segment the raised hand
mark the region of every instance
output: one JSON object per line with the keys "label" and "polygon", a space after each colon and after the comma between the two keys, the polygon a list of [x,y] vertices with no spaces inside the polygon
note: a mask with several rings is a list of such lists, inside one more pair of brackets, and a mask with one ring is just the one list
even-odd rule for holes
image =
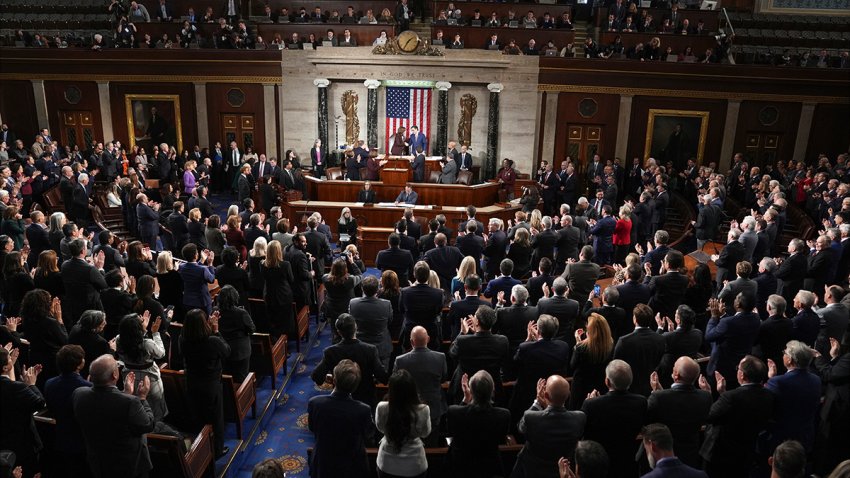
{"label": "raised hand", "polygon": [[108,342],[109,349],[110,348],[114,353],[117,349],[117,337],[112,339]]}
{"label": "raised hand", "polygon": [[463,402],[467,404],[472,403],[472,394],[471,390],[469,386],[469,378],[468,374],[463,374],[462,378],[461,383],[463,394]]}
{"label": "raised hand", "polygon": [[134,395],[135,381],[135,372],[131,371],[127,375],[124,380],[124,392],[130,395]]}
{"label": "raised hand", "polygon": [[151,332],[154,333],[158,333],[162,323],[162,321],[161,317],[157,317],[151,327]]}
{"label": "raised hand", "polygon": [[105,254],[103,250],[101,250],[94,256],[93,261],[93,265],[98,269],[103,269],[105,261]]}
{"label": "raised hand", "polygon": [[60,299],[56,296],[51,302],[50,312],[52,317],[57,320],[61,324],[63,324],[61,303]]}
{"label": "raised hand", "polygon": [[26,385],[31,386],[35,385],[38,376],[42,370],[42,364],[37,364],[31,367],[25,367],[22,371],[22,380]]}
{"label": "raised hand", "polygon": [[209,317],[210,324],[212,328],[214,333],[218,333],[219,326],[220,312],[216,309]]}
{"label": "raised hand", "polygon": [[708,304],[709,308],[712,318],[718,318],[722,316],[723,306],[722,302],[716,298],[710,299]]}
{"label": "raised hand", "polygon": [[547,283],[545,281],[542,286],[542,291],[545,298],[549,298],[550,296],[550,289]]}
{"label": "raised hand", "polygon": [[829,342],[830,340],[830,348],[829,352],[831,359],[834,359],[838,357],[840,352],[840,343],[837,339],[830,337]]}
{"label": "raised hand", "polygon": [[539,405],[544,409],[548,407],[548,401],[545,396],[546,388],[546,379],[542,378],[538,380],[536,387],[536,399]]}
{"label": "raised hand", "polygon": [[650,385],[652,390],[654,391],[662,389],[659,379],[657,371],[653,371],[650,376]]}
{"label": "raised hand", "polygon": [[768,378],[773,378],[777,373],[777,368],[776,364],[772,359],[768,359],[767,361],[768,371]]}
{"label": "raised hand", "polygon": [[655,320],[659,329],[663,329],[665,324],[665,317],[662,317],[660,313],[656,313]]}
{"label": "raised hand", "polygon": [[11,317],[6,319],[6,325],[7,329],[11,332],[15,332],[20,324],[21,322],[21,318],[19,317]]}
{"label": "raised hand", "polygon": [[707,381],[705,375],[701,374],[698,380],[699,389],[710,392],[710,386]]}
{"label": "raised hand", "polygon": [[726,381],[724,377],[717,371],[716,370],[714,374],[716,383],[716,389],[718,393],[724,393],[726,390]]}
{"label": "raised hand", "polygon": [[145,400],[150,390],[150,380],[149,376],[145,375],[143,379],[139,384],[135,392],[135,393],[141,400]]}
{"label": "raised hand", "polygon": [[505,302],[505,291],[499,291],[497,295],[497,301],[501,304]]}
{"label": "raised hand", "polygon": [[576,478],[576,476],[570,468],[570,462],[567,458],[561,457],[558,462],[559,478]]}

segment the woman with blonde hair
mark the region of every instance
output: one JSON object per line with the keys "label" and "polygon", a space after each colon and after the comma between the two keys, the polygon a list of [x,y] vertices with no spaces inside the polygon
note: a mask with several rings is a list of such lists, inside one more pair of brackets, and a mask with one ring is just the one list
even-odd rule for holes
{"label": "woman with blonde hair", "polygon": [[610,328],[605,318],[596,313],[591,313],[588,318],[586,331],[580,328],[575,331],[575,338],[576,344],[569,368],[569,374],[573,377],[572,390],[569,403],[569,409],[574,410],[580,409],[588,393],[597,390],[601,393],[607,390],[605,386],[605,369],[611,360],[614,346]]}
{"label": "woman with blonde hair", "polygon": [[530,215],[529,224],[532,229],[538,232],[542,230],[542,225],[541,227],[542,219],[542,212],[538,209],[534,209]]}
{"label": "woman with blonde hair", "polygon": [[249,297],[255,298],[262,297],[265,284],[263,279],[262,264],[265,260],[267,252],[267,243],[266,239],[262,237],[258,237],[255,241],[253,246],[248,255],[248,267],[247,269],[249,281]]}
{"label": "woman with blonde hair", "polygon": [[[172,306],[179,312],[182,308],[182,300],[184,288],[182,279],[175,265],[171,251],[166,250],[159,253],[156,262],[156,278],[159,291],[158,301],[165,307]],[[181,313],[178,317],[182,317]]]}
{"label": "woman with blonde hair", "polygon": [[344,207],[341,212],[337,225],[339,236],[340,247],[343,247],[349,244],[355,244],[358,227],[357,221],[352,215],[350,208]]}
{"label": "woman with blonde hair", "polygon": [[384,8],[381,13],[379,20],[378,18],[379,23],[384,24],[391,24],[389,25],[395,24],[395,20],[392,14],[388,8]]}
{"label": "woman with blonde hair", "polygon": [[294,278],[290,264],[283,259],[282,245],[277,241],[271,241],[266,248],[265,260],[260,264],[264,283],[263,296],[265,301],[270,328],[270,333],[275,341],[281,334],[289,334],[289,337],[296,338],[295,325],[292,305],[293,299],[293,286]]}
{"label": "woman with blonde hair", "polygon": [[477,273],[476,262],[474,258],[470,256],[466,256],[462,261],[458,270],[457,276],[452,279],[451,286],[451,293],[453,298],[456,293],[461,293],[461,300],[463,297],[464,284],[467,277]]}
{"label": "woman with blonde hair", "polygon": [[183,181],[184,187],[184,193],[188,195],[192,194],[196,188],[197,184],[197,179],[194,171],[197,164],[194,160],[188,160],[184,165]]}

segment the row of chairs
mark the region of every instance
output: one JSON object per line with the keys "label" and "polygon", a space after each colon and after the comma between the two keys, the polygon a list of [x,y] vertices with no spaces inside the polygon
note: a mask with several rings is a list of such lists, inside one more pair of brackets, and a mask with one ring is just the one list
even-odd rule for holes
{"label": "row of chairs", "polygon": [[816,27],[819,29],[845,31],[850,30],[850,18],[839,16],[817,15],[803,15],[781,14],[737,12],[728,12],[729,19],[734,27],[738,27],[769,28],[797,29],[803,27]]}
{"label": "row of chairs", "polygon": [[[787,52],[793,59],[793,65],[799,63],[800,58],[807,53],[812,57],[819,55],[821,48],[792,47],[781,45],[764,45],[760,46],[748,45],[735,46],[734,56],[737,64],[772,64],[776,63],[777,58],[783,55]],[[842,50],[832,49],[827,49],[827,52],[834,62]]]}
{"label": "row of chairs", "polygon": [[104,29],[109,27],[109,19],[99,15],[81,14],[53,15],[19,14],[9,14],[0,18],[0,28],[10,28],[28,30],[32,30],[37,33],[46,29]]}
{"label": "row of chairs", "polygon": [[0,10],[7,13],[18,12],[28,13],[29,12],[70,12],[96,14],[107,11],[107,5],[101,0],[58,0],[51,2],[37,2],[33,0],[5,0],[0,3]]}
{"label": "row of chairs", "polygon": [[835,31],[792,30],[757,28],[738,28],[734,30],[738,41],[756,45],[779,45],[842,48],[850,47],[850,31],[841,32]]}

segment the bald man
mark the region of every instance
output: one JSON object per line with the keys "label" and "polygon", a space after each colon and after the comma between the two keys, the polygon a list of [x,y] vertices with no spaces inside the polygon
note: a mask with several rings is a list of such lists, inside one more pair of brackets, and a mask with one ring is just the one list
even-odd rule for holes
{"label": "bald man", "polygon": [[432,438],[436,440],[439,436],[439,425],[441,418],[446,412],[447,408],[441,388],[442,382],[447,381],[447,361],[444,353],[434,351],[428,348],[430,338],[425,327],[417,326],[411,330],[410,339],[412,350],[405,354],[398,356],[395,360],[393,371],[403,369],[408,371],[413,377],[416,383],[420,398],[429,406],[432,425]]}
{"label": "bald man", "polygon": [[580,411],[569,411],[564,406],[570,395],[570,384],[560,375],[552,375],[545,380],[539,379],[537,389],[537,397],[532,405],[524,414],[517,429],[526,436],[526,443],[518,455],[512,477],[556,478],[559,476],[558,461],[560,457],[572,457],[578,442],[583,435],[586,422],[586,415]]}
{"label": "bald man", "polygon": [[132,477],[146,477],[152,467],[144,435],[153,431],[155,423],[153,412],[146,400],[150,387],[150,379],[146,376],[137,385],[132,371],[124,381],[124,392],[119,391],[116,387],[120,374],[116,360],[110,355],[103,355],[93,361],[90,367],[90,378],[94,387],[77,388],[72,395],[74,413],[79,423],[86,447],[88,462],[94,476],[100,478],[119,476]]}
{"label": "bald man", "polygon": [[703,464],[699,452],[701,427],[706,424],[712,404],[711,393],[697,388],[696,382],[700,374],[700,368],[696,361],[689,357],[681,357],[675,362],[672,375],[673,383],[670,389],[662,389],[656,371],[650,376],[650,384],[653,390],[648,399],[647,419],[648,423],[661,423],[668,426],[673,435],[675,455],[687,465],[698,468]]}

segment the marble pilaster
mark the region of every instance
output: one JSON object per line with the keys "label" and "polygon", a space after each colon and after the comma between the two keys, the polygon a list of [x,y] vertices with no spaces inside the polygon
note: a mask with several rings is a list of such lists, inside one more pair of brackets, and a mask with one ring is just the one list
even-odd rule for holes
{"label": "marble pilaster", "polygon": [[[330,81],[326,79],[320,78],[314,80],[313,83],[318,89],[318,104],[317,102],[318,120],[317,137],[321,140],[322,144],[328,147],[328,120],[328,86],[330,85]],[[335,148],[339,145],[334,145],[333,148]]]}
{"label": "marble pilaster", "polygon": [[807,150],[810,136],[816,103],[810,102],[803,102],[798,125],[796,141],[793,154],[793,160],[798,162],[805,160]]}
{"label": "marble pilaster", "polygon": [[378,148],[378,90],[380,83],[378,80],[370,79],[363,81],[368,90],[367,105],[367,144],[369,148]]}
{"label": "marble pilaster", "polygon": [[[194,87],[196,110],[196,119],[198,138],[198,144],[203,145],[207,145],[211,144],[210,140],[208,120],[208,113],[207,92],[206,83],[200,82],[194,83]],[[267,131],[269,130],[267,125]]]}
{"label": "marble pilaster", "polygon": [[446,151],[448,140],[448,98],[449,90],[453,85],[449,82],[441,82],[434,84],[438,91],[437,112],[437,132],[435,140],[432,143],[433,148],[431,154],[437,156],[442,155]]}
{"label": "marble pilaster", "polygon": [[482,180],[488,180],[494,178],[497,170],[498,156],[499,132],[499,106],[500,94],[504,87],[501,83],[491,83],[486,86],[490,92],[490,100],[488,112],[487,147],[487,158],[482,169],[483,176]]}
{"label": "marble pilaster", "polygon": [[[112,113],[110,104],[109,83],[108,81],[97,81],[99,106],[101,118],[103,137],[105,141],[114,139]],[[208,142],[200,144],[209,144]]]}

